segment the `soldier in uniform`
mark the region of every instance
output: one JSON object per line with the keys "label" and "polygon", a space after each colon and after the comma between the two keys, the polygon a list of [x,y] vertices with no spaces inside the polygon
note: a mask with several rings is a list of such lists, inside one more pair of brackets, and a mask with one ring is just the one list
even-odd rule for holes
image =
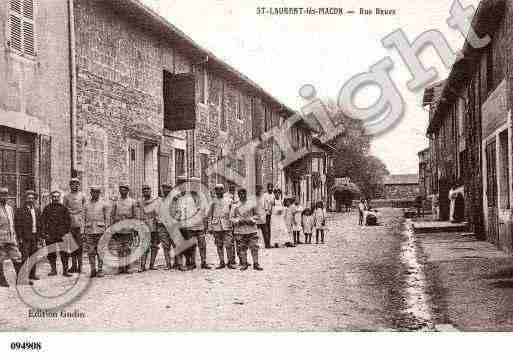
{"label": "soldier in uniform", "polygon": [[91,278],[104,276],[103,269],[103,262],[102,257],[98,252],[98,244],[106,229],[110,224],[110,208],[107,202],[100,199],[101,189],[98,187],[91,187],[90,192],[91,197],[85,207],[84,214],[84,229],[85,241],[84,248],[88,256],[91,271],[90,276]]}
{"label": "soldier in uniform", "polygon": [[[144,185],[142,189],[143,198],[138,203],[140,219],[148,225],[151,233],[151,246],[149,250],[150,254],[150,270],[155,270],[155,262],[158,252],[160,243],[162,243],[167,269],[171,269],[171,264],[170,251],[171,243],[170,238],[165,227],[159,220],[159,213],[162,200],[161,198],[151,198],[151,189],[149,185]],[[146,251],[141,258],[141,264],[140,273],[146,270],[145,266],[146,266],[148,251]],[[164,184],[162,189],[165,197],[170,191],[170,190],[168,185]]]}
{"label": "soldier in uniform", "polygon": [[69,271],[71,273],[81,273],[83,256],[83,227],[82,229],[83,221],[83,216],[84,208],[87,200],[86,195],[79,191],[80,181],[78,178],[72,178],[69,183],[71,192],[64,196],[63,201],[63,205],[69,210],[71,217],[71,229],[70,231],[78,247],[71,255],[72,259],[72,265]]}
{"label": "soldier in uniform", "polygon": [[61,197],[60,191],[56,190],[51,193],[51,203],[44,208],[41,218],[41,231],[46,240],[46,245],[57,244],[58,251],[50,253],[49,252],[47,257],[51,267],[51,272],[47,275],[52,276],[57,275],[57,266],[56,262],[57,258],[57,254],[59,252],[63,270],[63,276],[68,277],[72,275],[68,273],[69,255],[63,243],[63,236],[70,232],[71,220],[70,214],[67,208],[60,203]]}
{"label": "soldier in uniform", "polygon": [[226,267],[226,263],[224,259],[224,252],[226,248],[228,268],[234,269],[235,256],[233,238],[233,231],[232,224],[230,220],[230,211],[231,203],[228,199],[224,197],[224,186],[221,184],[217,184],[214,188],[215,196],[207,214],[207,219],[209,222],[209,232],[213,234],[220,262],[218,267],[215,269],[221,269]]}
{"label": "soldier in uniform", "polygon": [[[199,194],[194,191],[187,191],[181,193],[178,203],[179,219],[181,223],[181,230],[185,240],[196,240],[196,244],[187,249],[184,254],[186,259],[186,269],[191,270],[196,268],[196,246],[199,249],[202,269],[212,269],[206,262],[206,240],[205,236],[206,226],[205,220],[206,222],[205,210],[201,206]],[[190,178],[189,182],[199,182],[199,178]]]}
{"label": "soldier in uniform", "polygon": [[173,266],[171,264],[171,247],[176,247],[166,227],[162,221],[160,217],[160,211],[170,209],[163,208],[166,198],[170,193],[172,188],[171,184],[166,183],[162,185],[162,198],[159,198],[159,215],[157,215],[157,221],[156,225],[158,242],[156,247],[153,247],[153,251],[151,255],[150,267],[154,267],[151,263],[154,263],[158,252],[158,244],[160,243],[164,252],[164,256],[166,264],[166,268],[169,270],[173,268],[181,269],[180,265],[176,260],[176,255],[175,258],[175,262]]}
{"label": "soldier in uniform", "polygon": [[[136,201],[128,197],[129,191],[129,186],[125,184],[119,185],[120,198],[113,204],[111,219],[113,224],[123,220],[136,218]],[[122,229],[113,235],[114,241],[115,241],[120,263],[119,264],[119,270],[118,274],[129,274],[129,266],[127,262],[127,258],[130,254],[130,247],[133,237],[133,231],[130,229]]]}
{"label": "soldier in uniform", "polygon": [[11,260],[14,266],[16,273],[19,273],[22,263],[22,257],[17,244],[14,226],[14,210],[7,202],[8,192],[6,187],[0,188],[0,287],[10,287],[6,279],[3,265],[5,260]]}
{"label": "soldier in uniform", "polygon": [[234,227],[235,236],[238,243],[241,263],[241,270],[247,270],[249,266],[247,260],[247,250],[250,249],[253,261],[253,268],[260,271],[264,269],[259,265],[258,252],[259,247],[258,244],[257,225],[259,214],[256,205],[247,201],[247,190],[242,188],[238,190],[239,202],[232,210],[231,216]]}

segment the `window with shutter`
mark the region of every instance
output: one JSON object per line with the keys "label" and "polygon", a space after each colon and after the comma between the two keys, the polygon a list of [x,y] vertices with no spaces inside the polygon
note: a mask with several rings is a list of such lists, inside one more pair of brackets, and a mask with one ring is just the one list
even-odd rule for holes
{"label": "window with shutter", "polygon": [[36,56],[35,41],[34,3],[34,0],[10,0],[9,40],[9,46],[18,53],[30,56]]}
{"label": "window with shutter", "polygon": [[195,93],[196,89],[195,82],[195,78],[193,74],[172,74],[164,70],[164,84],[163,88],[164,106],[164,128],[173,131],[194,129],[196,124],[196,110]]}

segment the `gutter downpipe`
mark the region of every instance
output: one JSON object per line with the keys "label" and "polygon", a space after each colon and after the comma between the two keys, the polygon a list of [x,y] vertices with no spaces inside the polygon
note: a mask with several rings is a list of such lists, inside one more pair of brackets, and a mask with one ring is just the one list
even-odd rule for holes
{"label": "gutter downpipe", "polygon": [[76,160],[75,142],[76,136],[76,64],[75,31],[74,4],[74,0],[68,0],[69,43],[70,84],[70,125],[71,131],[70,135],[71,153],[71,177],[77,176],[77,172],[75,160]]}

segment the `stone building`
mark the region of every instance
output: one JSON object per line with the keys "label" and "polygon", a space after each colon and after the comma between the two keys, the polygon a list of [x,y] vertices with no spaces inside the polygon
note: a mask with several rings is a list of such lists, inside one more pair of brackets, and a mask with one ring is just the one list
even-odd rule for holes
{"label": "stone building", "polygon": [[2,53],[0,62],[0,184],[9,188],[11,204],[20,205],[25,190],[32,189],[36,190],[42,202],[47,201],[50,189],[67,187],[71,169],[70,155],[71,139],[70,117],[71,105],[69,26],[69,9],[67,0],[40,1],[28,0],[9,0],[0,2],[0,49]]}
{"label": "stone building", "polygon": [[398,175],[388,175],[384,177],[383,184],[383,199],[399,199],[403,200],[407,199],[410,200],[415,198],[419,193],[419,180],[417,174],[402,174]]}
{"label": "stone building", "polygon": [[327,184],[327,179],[328,169],[333,166],[334,156],[335,149],[327,144],[320,141],[316,136],[316,130],[301,122],[291,128],[291,132],[290,137],[292,146],[295,151],[295,156],[282,164],[284,167],[284,190],[285,196],[295,198],[299,200],[302,206],[309,207],[320,201],[324,202],[326,207],[329,203]]}
{"label": "stone building", "polygon": [[[73,49],[75,66],[74,81],[76,96],[74,105],[76,110],[73,120],[74,148],[73,165],[85,186],[98,185],[106,189],[107,197],[115,197],[119,182],[128,182],[138,195],[142,184],[149,183],[156,194],[160,182],[174,183],[179,175],[200,177],[204,184],[212,185],[216,182],[228,182],[222,174],[209,174],[207,169],[222,157],[229,157],[231,168],[242,174],[246,172],[253,157],[235,150],[275,126],[282,124],[293,112],[249,79],[198,45],[186,35],[155,13],[134,0],[101,1],[97,0],[75,0],[73,9],[74,37]],[[282,184],[283,178],[280,163],[280,149],[271,140],[257,148],[255,183],[272,182]]]}
{"label": "stone building", "polygon": [[511,39],[513,35],[511,24],[513,17],[513,5],[510,1],[498,0],[487,0],[480,2],[472,21],[472,27],[479,37],[484,38],[487,34],[491,40],[488,45],[480,48],[473,48],[466,40],[461,53],[462,55],[453,66],[438,100],[431,105],[428,133],[433,161],[440,174],[436,183],[441,200],[446,198],[444,194],[452,186],[463,190],[465,203],[465,219],[479,238],[485,238],[508,252],[512,251],[511,216],[511,117],[510,109],[513,98],[510,83],[512,75],[508,65],[511,61],[512,50]]}

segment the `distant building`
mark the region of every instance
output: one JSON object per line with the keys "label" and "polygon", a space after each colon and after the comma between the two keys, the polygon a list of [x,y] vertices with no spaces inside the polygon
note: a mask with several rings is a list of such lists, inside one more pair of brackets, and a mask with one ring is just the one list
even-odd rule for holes
{"label": "distant building", "polygon": [[416,197],[419,193],[419,179],[417,174],[399,174],[397,175],[389,175],[385,176],[383,183],[383,195],[384,199],[412,199]]}

